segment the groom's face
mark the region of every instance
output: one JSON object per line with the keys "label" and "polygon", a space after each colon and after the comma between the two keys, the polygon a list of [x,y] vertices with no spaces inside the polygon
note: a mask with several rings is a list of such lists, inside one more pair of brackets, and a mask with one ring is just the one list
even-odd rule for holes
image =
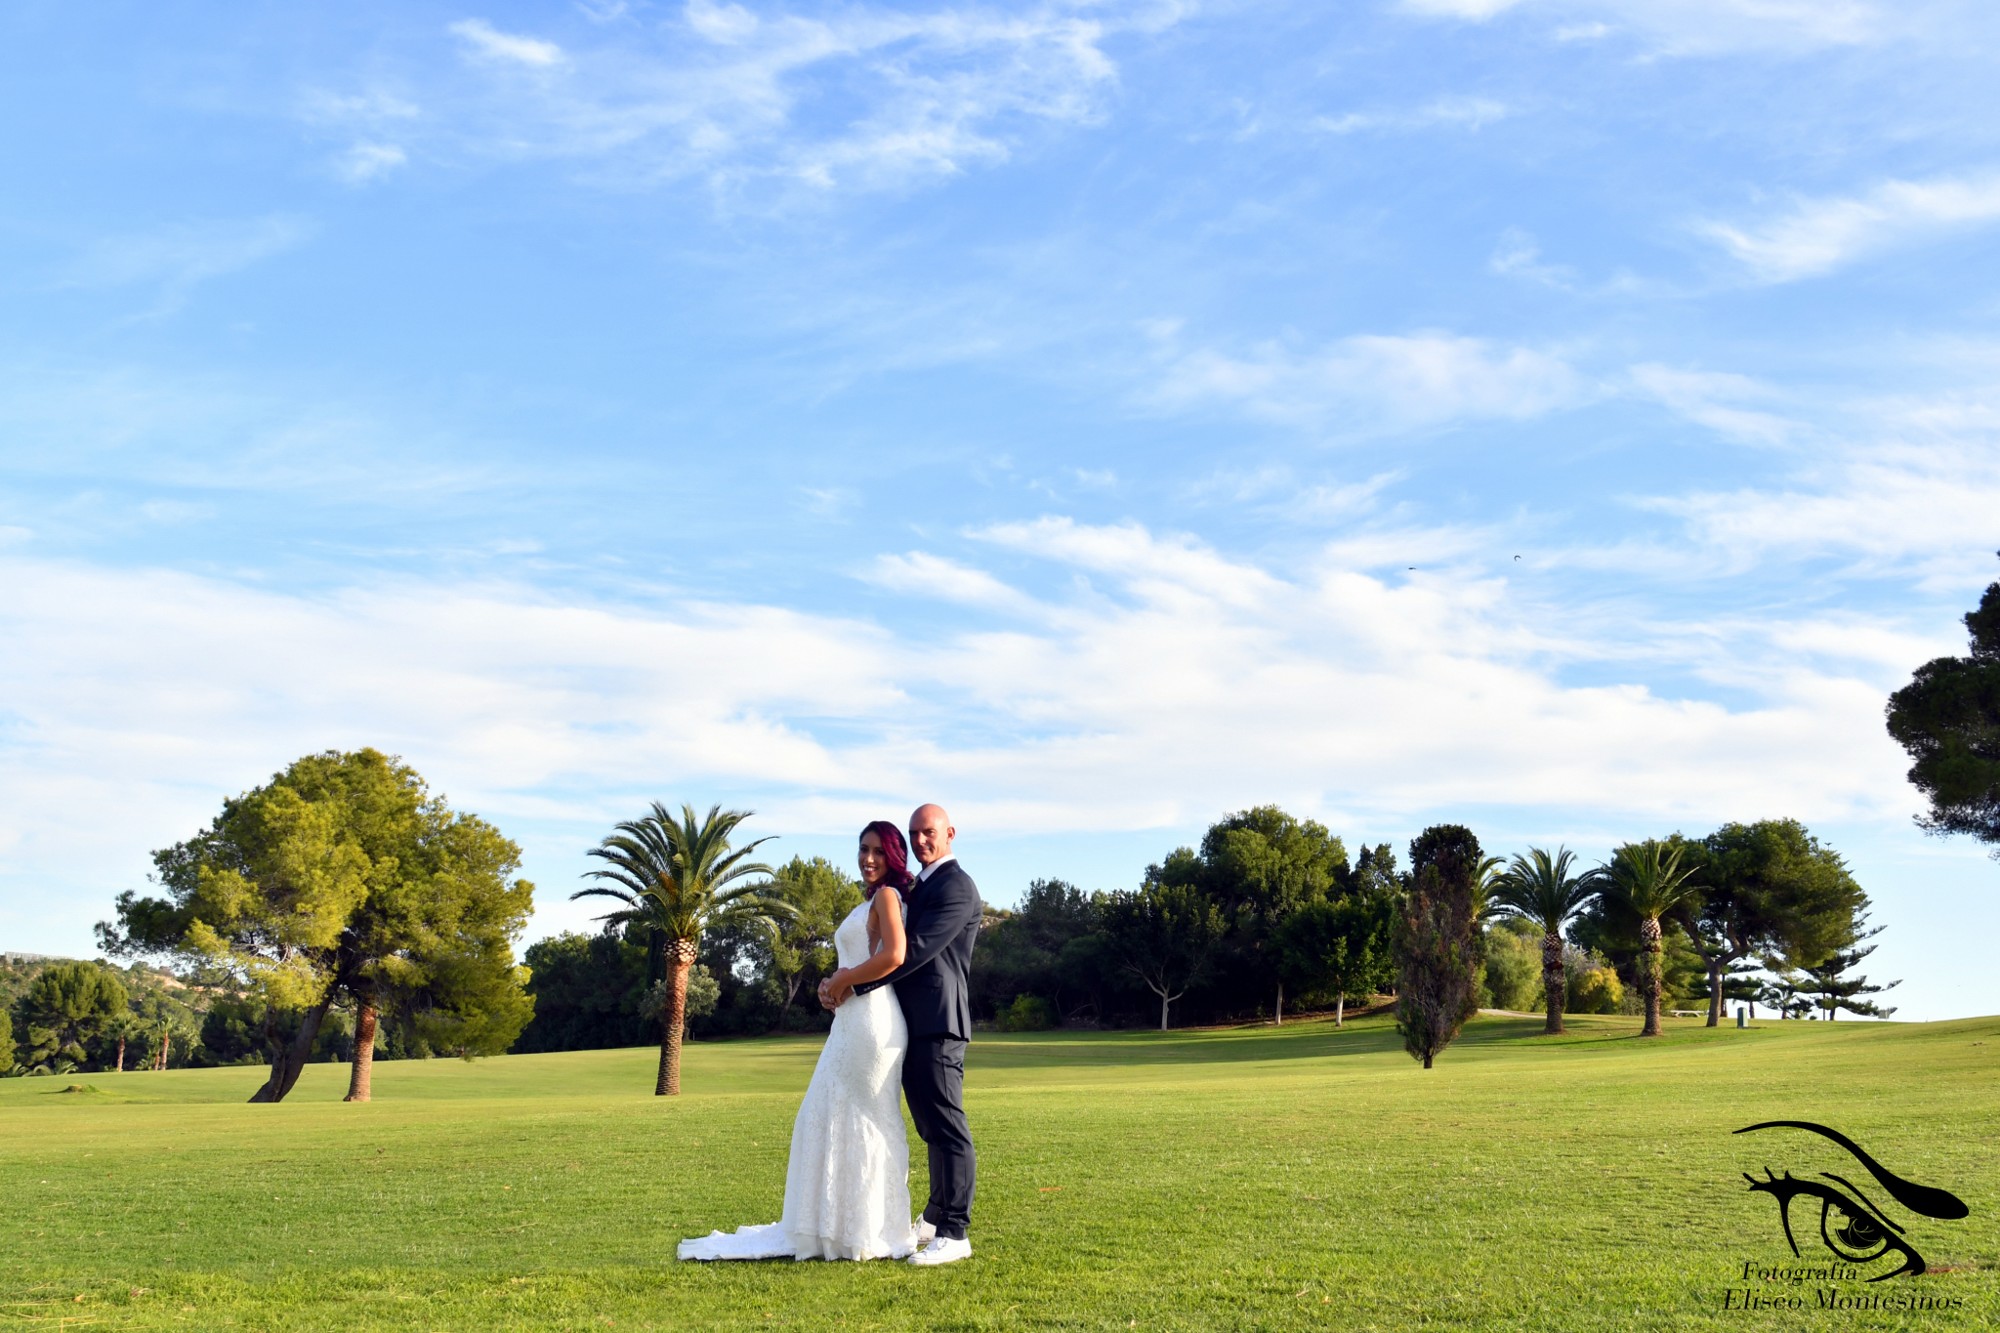
{"label": "groom's face", "polygon": [[909,828],[911,848],[919,863],[926,866],[950,853],[955,830],[951,827],[948,815],[940,806],[926,804],[913,813]]}

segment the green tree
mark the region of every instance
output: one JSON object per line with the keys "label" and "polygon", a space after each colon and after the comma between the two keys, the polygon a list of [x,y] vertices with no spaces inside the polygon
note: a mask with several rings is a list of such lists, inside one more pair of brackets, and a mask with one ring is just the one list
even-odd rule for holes
{"label": "green tree", "polygon": [[1160,999],[1160,1031],[1168,1030],[1170,1004],[1203,978],[1227,926],[1220,908],[1193,885],[1148,883],[1137,892],[1121,891],[1106,894],[1101,904],[1102,928],[1108,944],[1124,969]]}
{"label": "green tree", "polygon": [[1523,1012],[1545,1003],[1542,936],[1535,926],[1517,917],[1504,916],[1482,931],[1482,989],[1484,1002],[1493,1008],[1514,1012]]}
{"label": "green tree", "polygon": [[1411,883],[1399,904],[1395,945],[1400,965],[1397,995],[1397,1024],[1407,1051],[1428,1070],[1476,1010],[1479,951],[1475,891],[1484,861],[1477,838],[1461,825],[1441,825],[1428,828],[1411,843]]}
{"label": "green tree", "polygon": [[769,893],[789,904],[794,911],[777,918],[775,933],[766,940],[772,969],[783,990],[783,1003],[773,1027],[780,1030],[803,981],[823,979],[837,967],[833,937],[836,928],[862,899],[861,885],[824,858],[794,858],[774,873]]}
{"label": "green tree", "polygon": [[621,823],[588,854],[607,863],[586,877],[602,882],[575,892],[571,899],[599,896],[615,899],[625,906],[597,919],[611,923],[640,925],[647,931],[668,987],[658,1008],[661,1048],[655,1095],[678,1095],[689,975],[697,959],[703,932],[713,927],[744,923],[775,936],[776,918],[792,914],[792,906],[766,893],[773,871],[769,866],[744,859],[768,838],[731,850],[730,835],[752,812],[724,811],[717,804],[698,822],[692,805],[684,805],[678,819],[657,801],[645,817]]}
{"label": "green tree", "polygon": [[1685,901],[1678,915],[1707,971],[1708,1026],[1720,1023],[1728,978],[1736,964],[1746,959],[1771,960],[1781,956],[1797,967],[1814,965],[1851,934],[1856,912],[1866,897],[1838,855],[1822,845],[1797,820],[1783,819],[1728,824],[1689,847],[1688,869],[1703,883],[1702,893]]}
{"label": "green tree", "polygon": [[1349,995],[1370,992],[1383,974],[1389,953],[1390,899],[1377,894],[1352,894],[1335,901],[1323,900],[1306,904],[1281,923],[1275,940],[1285,981],[1299,993],[1321,992],[1334,998],[1336,1027],[1344,1026],[1344,1002]]}
{"label": "green tree", "polygon": [[1260,977],[1265,988],[1274,991],[1274,1022],[1283,1023],[1285,969],[1276,936],[1286,919],[1307,905],[1324,899],[1345,872],[1348,858],[1342,840],[1316,821],[1299,819],[1274,805],[1263,805],[1229,815],[1209,828],[1201,842],[1202,886],[1223,911],[1236,936],[1240,952],[1240,975]]}
{"label": "green tree", "polygon": [[1614,1014],[1620,1011],[1624,997],[1624,988],[1616,970],[1607,964],[1589,962],[1586,957],[1579,965],[1566,970],[1569,1012],[1587,1014]]}
{"label": "green tree", "polygon": [[1901,984],[1901,979],[1881,984],[1871,984],[1866,977],[1847,975],[1864,959],[1875,951],[1876,946],[1855,947],[1879,934],[1885,927],[1862,929],[1867,917],[1864,911],[1857,920],[1845,947],[1833,951],[1817,964],[1802,969],[1806,979],[1799,985],[1802,992],[1815,998],[1827,1021],[1834,1021],[1838,1011],[1844,1010],[1862,1017],[1887,1018],[1895,1012],[1895,1006],[1883,1007],[1862,997],[1883,992]]}
{"label": "green tree", "polygon": [[15,1069],[17,1064],[11,1012],[5,1006],[0,1006],[0,1076],[11,1074]]}
{"label": "green tree", "polygon": [[1098,930],[1098,902],[1072,885],[1062,880],[1038,879],[1029,884],[1017,908],[997,913],[976,937],[973,967],[973,999],[976,1013],[989,1013],[997,1017],[1024,994],[1042,999],[1058,1019],[1087,1006],[1092,989],[1087,971],[1080,986],[1074,969],[1063,964],[1066,949],[1075,958],[1077,945]]}
{"label": "green tree", "polygon": [[1887,711],[1888,730],[1914,760],[1908,779],[1927,797],[1931,811],[1918,822],[1935,834],[1967,834],[1993,846],[1995,858],[2000,858],[2000,581],[1989,585],[1976,608],[1962,617],[1971,641],[1968,656],[1936,658],[1918,669],[1910,683],[1890,696]]}
{"label": "green tree", "polygon": [[1531,848],[1527,855],[1515,855],[1492,889],[1491,899],[1495,912],[1523,920],[1542,931],[1542,968],[1545,1017],[1544,1035],[1562,1035],[1566,987],[1564,930],[1572,919],[1598,894],[1587,873],[1572,873],[1575,854],[1560,846],[1553,856],[1542,848]]}
{"label": "green tree", "polygon": [[96,962],[57,962],[38,972],[19,1003],[20,1013],[26,1036],[25,1063],[31,1067],[46,1066],[61,1073],[62,1066],[81,1067],[90,1062],[92,1049],[127,1015],[128,993],[116,973]]}
{"label": "green tree", "polygon": [[505,1049],[529,1014],[510,949],[532,910],[532,885],[515,877],[520,850],[493,827],[431,795],[415,770],[373,749],[308,755],[254,791],[228,800],[208,830],[153,857],[165,898],[118,897],[116,922],[97,927],[107,951],[122,955],[167,953],[212,966],[257,1007],[271,1074],[252,1102],[282,1101],[311,1057],[330,1008],[353,1004],[358,1018],[349,1100],[368,1099],[376,1013],[388,1005],[409,1023],[448,1029],[465,1053]]}
{"label": "green tree", "polygon": [[630,938],[633,933],[612,929],[590,933],[563,933],[528,945],[523,961],[531,972],[527,987],[535,1001],[534,1016],[514,1048],[521,1053],[625,1047],[647,1043],[656,1033],[656,1025],[642,1017],[640,1009],[649,987],[647,949]]}
{"label": "green tree", "polygon": [[1592,873],[1592,884],[1638,918],[1640,940],[1639,979],[1646,1012],[1641,1036],[1661,1036],[1660,1020],[1662,985],[1662,919],[1701,890],[1692,878],[1692,869],[1680,866],[1685,847],[1674,841],[1649,840],[1616,848],[1612,860]]}

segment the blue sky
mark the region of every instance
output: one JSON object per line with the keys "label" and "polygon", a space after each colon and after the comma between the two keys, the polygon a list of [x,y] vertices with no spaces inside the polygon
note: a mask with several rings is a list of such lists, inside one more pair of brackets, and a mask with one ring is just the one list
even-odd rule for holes
{"label": "blue sky", "polygon": [[845,856],[862,821],[943,800],[988,899],[1005,904],[1035,875],[1118,888],[1225,811],[1272,800],[1368,843],[1462,820],[1499,853],[1564,842],[1595,859],[1623,840],[1793,815],[1850,858],[1888,928],[1869,969],[1917,1019],[2000,1011],[1998,868],[1973,845],[1924,838],[1881,707],[1919,662],[1964,648],[1959,618],[2000,570],[2000,294],[1992,280],[2000,204],[1999,15],[1979,4],[1806,0],[1405,0],[1401,3],[579,4],[11,7],[0,21],[0,174],[0,947],[82,953],[116,890],[143,885],[149,855],[303,752],[376,744],[521,841],[541,901],[533,933],[581,926],[583,850],[651,800],[751,807],[773,853]]}

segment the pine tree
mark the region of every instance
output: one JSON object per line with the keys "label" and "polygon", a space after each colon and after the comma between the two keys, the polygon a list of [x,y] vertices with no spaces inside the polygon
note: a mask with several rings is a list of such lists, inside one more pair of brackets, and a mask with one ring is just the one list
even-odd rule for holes
{"label": "pine tree", "polygon": [[1396,1014],[1406,1050],[1428,1070],[1476,1010],[1477,973],[1480,960],[1475,891],[1483,860],[1477,838],[1463,826],[1443,825],[1427,829],[1411,843],[1412,877],[1398,914],[1396,943],[1400,964]]}
{"label": "pine tree", "polygon": [[[1840,1009],[1864,1017],[1887,1018],[1897,1010],[1894,1006],[1883,1007],[1861,997],[1883,992],[1901,984],[1901,979],[1878,985],[1870,983],[1865,976],[1845,976],[1847,972],[1876,950],[1876,945],[1838,950],[1819,965],[1804,969],[1807,979],[1800,989],[1804,994],[1814,996],[1827,1021],[1833,1021]],[[1861,931],[1867,920],[1865,912],[1857,919],[1853,945],[1881,934],[1884,925]]]}

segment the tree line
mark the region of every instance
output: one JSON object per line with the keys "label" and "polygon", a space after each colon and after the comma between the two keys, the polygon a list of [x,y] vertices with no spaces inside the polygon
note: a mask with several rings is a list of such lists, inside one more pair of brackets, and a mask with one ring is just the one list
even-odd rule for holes
{"label": "tree line", "polygon": [[[856,881],[827,860],[796,858],[774,870],[730,843],[748,813],[664,808],[619,825],[591,854],[603,864],[574,896],[614,899],[599,932],[559,934],[512,955],[533,903],[516,845],[478,817],[453,810],[401,761],[370,749],[310,755],[224,806],[209,828],[154,855],[156,896],[122,892],[97,937],[110,962],[0,956],[0,1075],[263,1062],[269,1073],[252,1100],[281,1101],[311,1059],[347,1062],[350,1100],[368,1100],[373,1059],[661,1044],[656,1092],[677,1092],[682,1039],[823,1028],[827,1016],[801,999],[834,967],[832,930],[860,898]],[[1143,872],[1137,888],[1088,892],[1057,878],[1034,881],[1013,910],[988,909],[973,961],[974,1015],[1006,1029],[1283,1020],[1288,1007],[1328,1008],[1340,1024],[1348,1002],[1392,998],[1409,1051],[1428,1065],[1477,1007],[1544,1011],[1552,1034],[1568,1012],[1634,1012],[1656,1034],[1663,1010],[1700,1004],[1714,1026],[1729,1004],[1766,1005],[1785,1017],[1893,1014],[1870,998],[1900,983],[1874,983],[1856,970],[1875,949],[1866,896],[1839,856],[1794,820],[1767,820],[1624,844],[1603,864],[1583,870],[1567,849],[1530,848],[1501,862],[1461,825],[1434,825],[1411,843],[1407,870],[1386,843],[1348,847],[1321,824],[1266,805],[1229,815]],[[1965,616],[1970,652],[1929,662],[1887,702],[1888,729],[1914,760],[1909,778],[1928,800],[1925,830],[2000,844],[2000,581]]]}

